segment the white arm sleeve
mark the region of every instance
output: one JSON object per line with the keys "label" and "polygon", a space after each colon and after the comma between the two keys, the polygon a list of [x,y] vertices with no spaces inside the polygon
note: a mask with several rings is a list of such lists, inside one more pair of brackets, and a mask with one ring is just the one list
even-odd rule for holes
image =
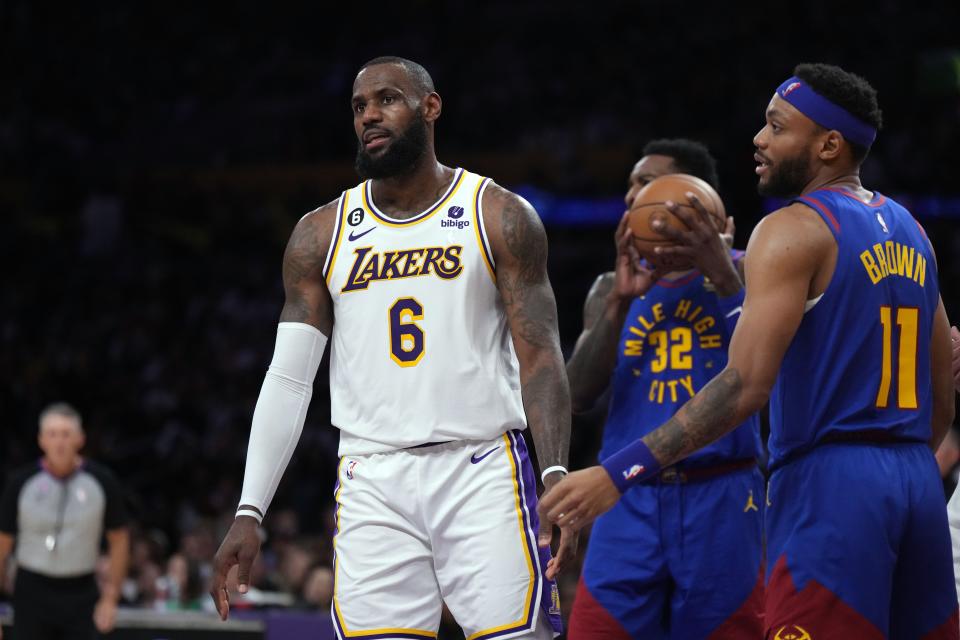
{"label": "white arm sleeve", "polygon": [[[264,381],[253,416],[240,504],[253,506],[265,514],[300,437],[311,396],[314,381],[328,338],[313,326],[294,322],[280,322],[278,327],[275,351]],[[245,509],[243,515],[254,515],[253,511]]]}

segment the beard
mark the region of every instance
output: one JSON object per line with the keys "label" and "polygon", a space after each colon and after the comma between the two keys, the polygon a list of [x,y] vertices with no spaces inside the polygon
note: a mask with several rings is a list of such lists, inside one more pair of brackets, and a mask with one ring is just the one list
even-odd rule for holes
{"label": "beard", "polygon": [[757,188],[759,195],[783,198],[799,195],[810,180],[810,159],[804,154],[799,154],[793,157],[785,159],[776,165],[769,165],[767,183],[758,182]]}
{"label": "beard", "polygon": [[427,126],[422,114],[418,112],[408,128],[393,139],[384,151],[377,156],[370,155],[364,148],[363,141],[359,141],[355,164],[355,169],[362,180],[387,178],[405,175],[411,173],[425,154],[427,149]]}

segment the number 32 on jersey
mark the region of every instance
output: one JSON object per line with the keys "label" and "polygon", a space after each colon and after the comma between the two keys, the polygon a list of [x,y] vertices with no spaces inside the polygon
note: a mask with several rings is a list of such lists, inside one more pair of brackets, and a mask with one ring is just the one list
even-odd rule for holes
{"label": "number 32 on jersey", "polygon": [[422,320],[424,311],[422,305],[415,299],[411,297],[404,297],[396,300],[388,311],[388,317],[390,333],[390,356],[395,363],[402,367],[409,367],[416,366],[423,357],[424,353],[425,336],[423,331],[415,321]]}

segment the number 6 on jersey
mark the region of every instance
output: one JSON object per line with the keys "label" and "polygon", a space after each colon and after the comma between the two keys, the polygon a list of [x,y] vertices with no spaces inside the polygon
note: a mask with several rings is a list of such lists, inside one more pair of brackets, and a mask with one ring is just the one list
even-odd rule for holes
{"label": "number 6 on jersey", "polygon": [[402,367],[408,367],[417,366],[424,354],[424,343],[425,337],[423,331],[414,321],[423,319],[423,306],[413,298],[399,298],[390,308],[388,313],[390,326],[390,354],[395,363]]}

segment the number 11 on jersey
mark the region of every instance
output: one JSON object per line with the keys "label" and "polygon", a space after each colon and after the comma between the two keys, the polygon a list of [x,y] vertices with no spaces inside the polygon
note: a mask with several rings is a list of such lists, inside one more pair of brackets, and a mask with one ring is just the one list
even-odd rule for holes
{"label": "number 11 on jersey", "polygon": [[397,299],[389,309],[388,314],[390,333],[390,356],[396,364],[402,367],[408,367],[417,366],[424,354],[425,335],[423,331],[414,321],[423,319],[423,307],[417,300],[411,297]]}
{"label": "number 11 on jersey", "polygon": [[[895,322],[899,329],[899,347],[897,357],[897,381],[896,406],[900,409],[918,409],[916,383],[919,309],[915,307],[901,307],[896,309]],[[888,407],[891,389],[893,350],[894,316],[893,309],[889,306],[880,306],[880,317],[883,333],[881,380],[875,406],[882,409]]]}

